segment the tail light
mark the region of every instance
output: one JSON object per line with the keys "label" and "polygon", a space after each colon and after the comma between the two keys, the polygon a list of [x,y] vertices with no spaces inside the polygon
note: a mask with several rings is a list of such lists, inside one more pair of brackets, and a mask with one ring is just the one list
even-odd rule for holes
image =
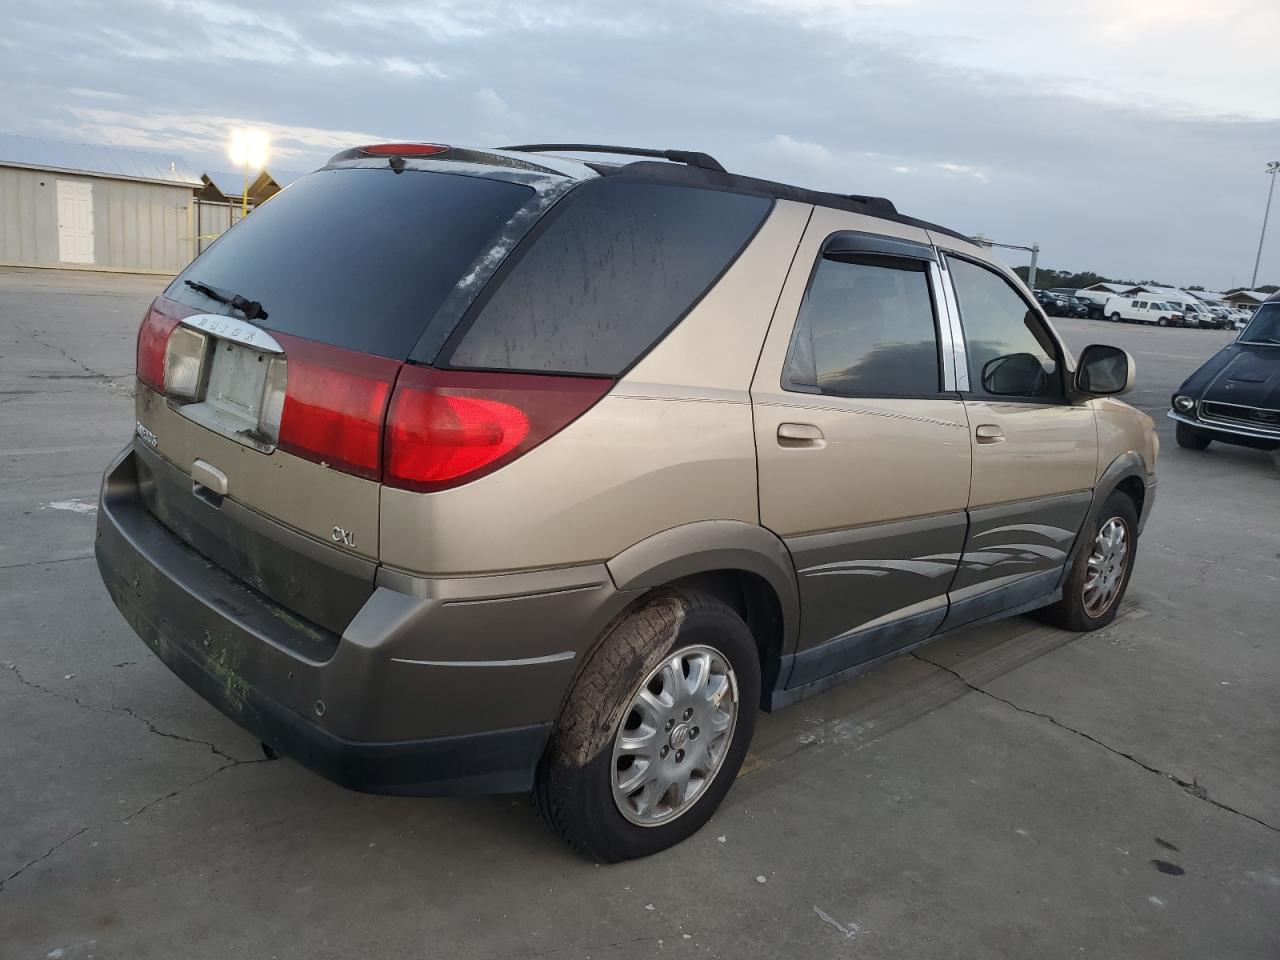
{"label": "tail light", "polygon": [[153,303],[148,310],[139,329],[136,354],[137,376],[145,385],[158,392],[165,392],[166,352],[169,338],[179,321],[178,317],[169,314],[158,308],[157,303]]}
{"label": "tail light", "polygon": [[438,491],[476,479],[521,456],[560,430],[596,403],[613,384],[607,379],[440,370],[406,365],[398,377],[387,418],[384,444],[385,458],[384,484],[415,491]]}
{"label": "tail light", "polygon": [[350,473],[375,480],[380,478],[382,423],[400,362],[285,335],[276,334],[287,359],[287,384],[279,419],[278,446],[286,452]]}

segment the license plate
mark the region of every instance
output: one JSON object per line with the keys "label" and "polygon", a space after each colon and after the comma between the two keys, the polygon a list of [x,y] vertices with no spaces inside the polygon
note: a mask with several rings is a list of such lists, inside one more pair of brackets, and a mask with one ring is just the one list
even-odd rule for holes
{"label": "license plate", "polygon": [[206,401],[227,413],[243,418],[253,424],[257,423],[261,409],[268,366],[267,355],[239,344],[219,340],[212,358]]}

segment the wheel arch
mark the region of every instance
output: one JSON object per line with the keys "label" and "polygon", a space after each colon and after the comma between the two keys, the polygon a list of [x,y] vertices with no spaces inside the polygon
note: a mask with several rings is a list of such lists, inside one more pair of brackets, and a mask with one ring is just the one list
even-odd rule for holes
{"label": "wheel arch", "polygon": [[782,540],[761,526],[741,521],[707,520],[676,527],[642,540],[607,562],[607,566],[619,590],[647,592],[659,588],[689,588],[708,593],[735,609],[751,628],[760,656],[762,676],[761,693],[766,705],[787,654],[794,652],[799,630],[800,609],[798,585],[791,556]]}

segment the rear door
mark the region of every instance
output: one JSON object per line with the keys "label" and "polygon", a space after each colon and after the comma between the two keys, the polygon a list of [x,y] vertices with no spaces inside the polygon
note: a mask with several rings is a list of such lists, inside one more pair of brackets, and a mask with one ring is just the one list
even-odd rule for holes
{"label": "rear door", "polygon": [[949,328],[938,292],[938,263],[924,230],[824,208],[816,208],[785,284],[752,386],[762,524],[784,539],[796,563],[803,612],[799,648],[789,685],[796,686],[882,656],[932,633],[946,616],[947,593],[964,540],[971,456],[964,404],[953,387]]}
{"label": "rear door", "polygon": [[951,589],[947,629],[1031,602],[1054,589],[1090,503],[1097,467],[1097,435],[1092,407],[1072,404],[1065,392],[1066,359],[1061,346],[1040,313],[1007,273],[972,249],[961,250],[940,236],[949,288],[963,337],[956,361],[973,453],[968,532],[961,562]]}

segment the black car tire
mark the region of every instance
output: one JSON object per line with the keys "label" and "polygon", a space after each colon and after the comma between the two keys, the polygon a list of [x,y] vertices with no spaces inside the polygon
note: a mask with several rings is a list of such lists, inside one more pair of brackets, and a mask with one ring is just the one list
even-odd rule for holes
{"label": "black car tire", "polygon": [[1169,320],[1164,317],[1160,317],[1157,322],[1158,327],[1167,327],[1169,324]]}
{"label": "black car tire", "polygon": [[[700,829],[710,818],[733,785],[752,738],[760,696],[759,656],[753,636],[741,616],[722,601],[695,590],[660,592],[615,623],[588,656],[572,686],[538,772],[534,798],[543,821],[577,853],[597,861],[614,862],[651,855],[679,843]],[[673,652],[689,646],[711,647],[727,661],[737,682],[737,715],[722,761],[691,806],[668,821],[652,825],[637,825],[623,815],[614,796],[614,743],[643,680]]]}
{"label": "black car tire", "polygon": [[1178,446],[1186,449],[1197,450],[1204,450],[1210,445],[1212,439],[1189,425],[1179,422],[1175,426],[1175,436]]}
{"label": "black car tire", "polygon": [[[1077,632],[1088,632],[1104,627],[1114,620],[1125,593],[1132,573],[1138,538],[1138,513],[1133,500],[1124,492],[1114,491],[1108,497],[1094,520],[1080,534],[1088,539],[1081,544],[1063,587],[1063,596],[1058,602],[1037,612],[1040,619],[1061,629]],[[1127,529],[1127,551],[1118,587],[1106,608],[1095,615],[1089,613],[1084,602],[1084,585],[1089,571],[1088,562],[1100,530],[1113,519],[1121,521]]]}
{"label": "black car tire", "polygon": [[1122,315],[1118,312],[1113,312],[1110,316],[1110,321],[1117,323],[1122,322]]}

